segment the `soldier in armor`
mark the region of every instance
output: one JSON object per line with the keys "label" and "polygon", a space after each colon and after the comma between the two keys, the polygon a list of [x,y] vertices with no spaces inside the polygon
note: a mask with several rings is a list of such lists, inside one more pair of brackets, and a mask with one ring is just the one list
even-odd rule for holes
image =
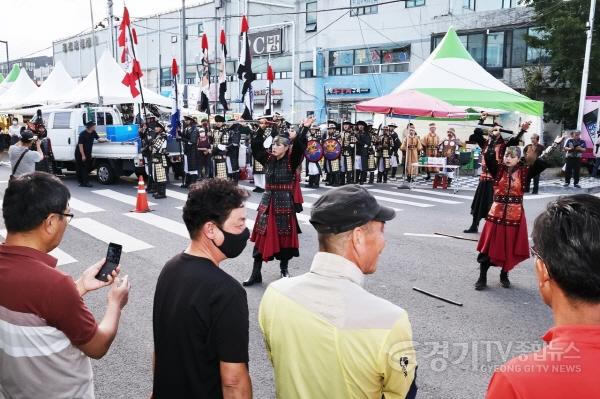
{"label": "soldier in armor", "polygon": [[370,123],[367,127],[367,131],[368,131],[371,137],[371,144],[368,148],[367,169],[369,173],[369,184],[373,184],[375,177],[375,171],[377,168],[377,164],[375,146],[378,141],[378,133]]}
{"label": "soldier in armor", "polygon": [[356,136],[353,131],[354,125],[349,121],[344,121],[342,124],[342,130],[340,134],[340,142],[342,146],[341,167],[341,185],[354,183],[355,154]]}
{"label": "soldier in armor", "polygon": [[391,123],[388,125],[390,134],[392,141],[392,151],[390,160],[391,168],[391,174],[390,179],[395,181],[398,167],[401,161],[399,154],[401,143],[400,137],[396,131],[397,126],[395,123]]}
{"label": "soldier in armor", "polygon": [[[307,157],[306,168],[306,173],[309,179],[308,188],[319,188],[322,170],[320,163],[320,161],[314,162],[309,161]],[[321,143],[321,132],[319,126],[314,123],[310,128],[308,135],[308,141],[312,141],[316,142]]]}
{"label": "soldier in armor", "polygon": [[[340,158],[330,160],[325,160],[326,185],[329,186],[339,186],[341,182],[340,173],[341,173],[340,162]],[[329,139],[333,139],[339,142],[338,128],[338,124],[334,121],[329,120],[327,124],[328,125],[326,137],[323,138],[323,143]]]}
{"label": "soldier in armor", "polygon": [[228,130],[227,155],[226,161],[227,169],[227,174],[230,180],[234,181],[237,185],[240,176],[239,163],[239,151],[241,138],[246,135],[249,128],[241,123],[238,122],[231,125]]}
{"label": "soldier in armor", "polygon": [[368,166],[369,148],[371,145],[371,136],[367,130],[367,124],[363,121],[358,121],[356,124],[357,129],[356,138],[357,136],[356,153],[357,154],[356,161],[356,165],[355,165],[358,175],[357,179],[360,186],[366,182]]}
{"label": "soldier in armor", "polygon": [[205,129],[203,126],[198,129],[197,154],[198,152],[198,173],[201,180],[209,177],[211,168],[210,165],[212,161],[211,157],[212,147],[212,138]]}
{"label": "soldier in armor", "polygon": [[305,121],[300,133],[297,135],[295,131],[291,131],[289,138],[283,135],[279,135],[274,138],[271,153],[265,148],[264,141],[259,135],[255,135],[251,144],[253,156],[264,165],[266,178],[266,190],[262,197],[257,213],[256,221],[250,240],[256,244],[253,253],[254,262],[251,277],[242,284],[248,286],[262,282],[261,270],[263,261],[267,262],[273,259],[280,259],[281,278],[289,277],[288,266],[290,258],[299,256],[299,243],[298,236],[300,229],[295,210],[294,191],[296,179],[296,170],[303,162],[308,130],[314,120],[310,118]]}
{"label": "soldier in armor", "polygon": [[[422,139],[422,144],[424,148],[425,154],[428,157],[438,157],[438,148],[440,143],[440,139],[436,132],[436,126],[433,122],[429,124],[429,131],[427,135]],[[429,180],[431,177],[431,173],[437,173],[439,170],[436,168],[431,167],[427,167],[426,170],[427,175],[425,180]]]}
{"label": "soldier in armor", "polygon": [[152,174],[156,186],[156,190],[152,196],[156,199],[161,199],[166,198],[166,187],[168,180],[167,147],[167,134],[163,125],[157,122],[155,126],[155,137],[152,141],[151,149],[152,153]]}
{"label": "soldier in armor", "polygon": [[220,115],[216,115],[214,119],[215,121],[215,127],[213,130],[213,147],[212,151],[214,164],[214,178],[228,179],[227,156],[227,147],[229,143],[229,130],[224,126],[225,118]]}
{"label": "soldier in armor", "polygon": [[192,184],[198,180],[198,153],[197,149],[198,135],[198,130],[196,122],[191,116],[184,116],[184,123],[185,125],[182,132],[182,143],[184,155],[184,180],[180,188],[187,188]]}
{"label": "soldier in armor", "polygon": [[405,167],[407,179],[408,182],[411,182],[418,173],[418,168],[411,165],[417,163],[419,154],[422,150],[422,144],[414,128],[410,128],[408,136],[404,140],[401,146],[401,150],[406,152],[406,156],[404,161],[405,163]]}
{"label": "soldier in armor", "polygon": [[378,140],[376,144],[377,164],[378,169],[377,182],[380,183],[383,181],[383,183],[387,183],[388,177],[389,172],[391,168],[391,156],[393,144],[393,141],[390,135],[388,126],[384,126],[382,130],[383,134],[379,136]]}
{"label": "soldier in armor", "polygon": [[[448,130],[447,134],[447,138],[441,142],[439,147],[439,151],[446,159],[446,165],[459,165],[459,159],[460,141],[456,137],[455,133],[455,129],[451,127]],[[454,177],[454,169],[449,169],[445,172],[448,178],[448,185],[451,184]]]}
{"label": "soldier in armor", "polygon": [[141,153],[143,158],[145,171],[147,176],[146,190],[148,193],[152,193],[156,191],[156,186],[154,182],[152,171],[152,143],[154,136],[154,131],[148,127],[147,123],[143,122],[141,125],[139,133],[141,141]]}
{"label": "soldier in armor", "polygon": [[[264,143],[267,137],[271,137],[273,130],[270,123],[269,123],[272,116],[268,115],[264,115],[257,118],[259,123],[258,128],[254,131],[253,135],[253,139],[260,140]],[[263,164],[261,163],[253,156],[253,174],[255,187],[252,192],[263,193],[265,188],[265,172]]]}

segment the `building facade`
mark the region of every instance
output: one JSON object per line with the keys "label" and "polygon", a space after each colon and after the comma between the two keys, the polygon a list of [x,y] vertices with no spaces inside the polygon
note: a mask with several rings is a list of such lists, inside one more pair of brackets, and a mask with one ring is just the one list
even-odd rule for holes
{"label": "building facade", "polygon": [[[409,0],[393,2],[378,0],[272,0],[218,1],[200,2],[186,8],[187,56],[186,83],[195,85],[201,55],[200,40],[203,33],[207,34],[210,44],[209,56],[212,64],[218,51],[217,38],[221,28],[226,31],[228,52],[227,73],[229,82],[227,96],[233,111],[241,111],[240,94],[241,84],[235,73],[238,67],[240,15],[248,15],[254,71],[258,78],[253,85],[255,97],[255,115],[262,113],[267,85],[266,70],[269,59],[276,74],[273,86],[274,109],[296,122],[313,113],[321,123],[329,118],[354,120],[371,116],[357,114],[352,107],[358,102],[387,94],[414,72],[429,55],[450,26],[454,27],[471,55],[492,74],[515,89],[524,88],[522,68],[527,65],[541,65],[545,60],[545,52],[527,47],[524,37],[528,34],[536,34],[532,21],[532,9],[516,5],[516,0]],[[137,30],[138,44],[136,49],[144,74],[144,83],[149,88],[168,96],[171,90],[170,66],[173,58],[182,64],[181,9],[139,18],[132,13],[132,26]],[[115,31],[111,34],[107,28],[57,41],[53,46],[55,60],[61,60],[74,78],[84,77],[92,70],[94,63],[92,43],[96,43],[97,59],[105,51],[111,51],[111,40],[116,40],[119,21],[115,21]],[[197,87],[191,85],[189,96],[195,102]],[[216,81],[216,68],[211,64],[212,81]],[[216,83],[210,99],[216,100]]]}

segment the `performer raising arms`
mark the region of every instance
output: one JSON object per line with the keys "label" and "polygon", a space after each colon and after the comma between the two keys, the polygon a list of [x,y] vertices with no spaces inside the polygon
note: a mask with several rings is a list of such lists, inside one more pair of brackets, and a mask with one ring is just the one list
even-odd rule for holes
{"label": "performer raising arms", "polygon": [[[482,171],[479,181],[471,206],[472,224],[468,229],[464,230],[464,233],[477,233],[480,220],[486,217],[493,201],[493,177],[488,173],[488,169],[486,165],[486,158],[482,156]],[[496,155],[496,160],[499,165],[502,162],[505,149],[510,146],[517,146],[524,133],[529,129],[531,122],[526,122],[521,125],[519,133],[506,141],[501,137],[501,125],[495,125],[492,129],[487,142],[482,150],[482,153],[492,152],[492,148]],[[482,113],[482,117],[479,121],[482,126],[488,114]]]}
{"label": "performer raising arms", "polygon": [[290,258],[299,256],[299,243],[298,236],[300,230],[294,208],[294,188],[296,176],[296,170],[303,160],[307,139],[307,132],[315,119],[309,117],[304,123],[298,136],[295,131],[290,130],[289,137],[278,135],[273,140],[272,151],[270,155],[264,147],[264,139],[257,135],[252,140],[251,147],[254,158],[265,166],[266,190],[259,205],[255,224],[250,241],[255,243],[253,254],[254,262],[251,277],[242,284],[248,286],[262,282],[261,270],[263,261],[267,262],[275,258],[280,260],[281,277],[289,277],[288,266]]}
{"label": "performer raising arms", "polygon": [[492,265],[501,267],[500,282],[505,289],[510,287],[508,272],[521,262],[529,258],[530,254],[526,220],[523,205],[524,190],[528,177],[538,176],[548,166],[544,160],[549,153],[558,147],[564,138],[559,135],[552,146],[547,148],[537,160],[534,152],[526,153],[526,158],[521,161],[521,149],[516,146],[507,147],[501,165],[497,162],[494,147],[490,145],[484,155],[488,171],[494,180],[494,190],[493,203],[487,217],[477,248],[479,252],[477,260],[480,264],[480,275],[475,285],[475,290],[483,290],[487,284],[487,271]]}

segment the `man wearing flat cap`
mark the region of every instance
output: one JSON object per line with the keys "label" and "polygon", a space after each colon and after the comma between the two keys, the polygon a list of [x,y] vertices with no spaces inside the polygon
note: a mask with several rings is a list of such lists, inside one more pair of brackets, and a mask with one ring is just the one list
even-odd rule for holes
{"label": "man wearing flat cap", "polygon": [[318,233],[319,252],[315,255],[309,272],[303,275],[274,282],[266,290],[259,309],[259,322],[274,369],[277,398],[293,399],[308,398],[414,398],[416,394],[416,356],[412,341],[411,325],[405,310],[368,292],[363,288],[365,276],[376,271],[378,258],[385,245],[384,224],[395,217],[394,210],[380,205],[366,189],[356,185],[349,185],[327,191],[313,206],[310,221]]}

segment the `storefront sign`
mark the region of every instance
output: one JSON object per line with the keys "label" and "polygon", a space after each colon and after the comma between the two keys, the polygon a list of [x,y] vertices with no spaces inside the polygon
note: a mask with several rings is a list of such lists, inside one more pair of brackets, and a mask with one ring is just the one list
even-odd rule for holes
{"label": "storefront sign", "polygon": [[379,1],[377,0],[350,0],[350,7],[357,7],[370,6],[374,6],[378,5]]}
{"label": "storefront sign", "polygon": [[[254,93],[255,96],[266,96],[267,92],[267,89],[261,89],[259,90],[255,90]],[[277,89],[272,89],[272,91],[271,91],[273,96],[279,96],[283,95],[283,90]]]}
{"label": "storefront sign", "polygon": [[366,94],[370,93],[370,88],[328,88],[327,90],[327,94],[330,95],[341,95],[362,94]]}
{"label": "storefront sign", "polygon": [[283,29],[277,29],[248,34],[248,38],[250,43],[251,54],[254,56],[258,56],[272,54],[278,54],[283,52],[282,43],[282,35]]}

